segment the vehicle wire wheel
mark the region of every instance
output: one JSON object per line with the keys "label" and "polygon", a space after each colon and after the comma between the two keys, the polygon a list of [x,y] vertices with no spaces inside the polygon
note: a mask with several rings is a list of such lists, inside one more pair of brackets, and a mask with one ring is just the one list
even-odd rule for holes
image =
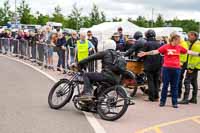
{"label": "vehicle wire wheel", "polygon": [[105,120],[112,121],[114,121],[122,117],[127,110],[129,103],[128,97],[126,92],[124,88],[121,86],[114,86],[116,87],[111,87],[107,89],[100,94],[99,101],[97,107],[97,111],[101,118]]}
{"label": "vehicle wire wheel", "polygon": [[48,103],[50,107],[50,108],[55,109],[59,109],[66,105],[69,102],[73,95],[74,90],[73,86],[69,80],[65,79],[63,80],[61,80],[54,85],[51,89],[49,93],[48,99]]}

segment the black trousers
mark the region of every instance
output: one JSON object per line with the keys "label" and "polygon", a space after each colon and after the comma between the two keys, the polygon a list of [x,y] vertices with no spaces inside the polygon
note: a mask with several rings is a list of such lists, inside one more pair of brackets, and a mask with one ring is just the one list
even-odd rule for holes
{"label": "black trousers", "polygon": [[159,86],[160,82],[159,83],[160,75],[160,70],[156,70],[158,71],[145,71],[146,75],[147,75],[148,85],[148,91],[149,89],[148,93],[149,99],[151,101],[153,101],[159,98],[159,90],[160,84]]}
{"label": "black trousers", "polygon": [[178,92],[178,96],[181,97],[182,93],[182,88],[184,76],[186,69],[187,65],[188,64],[184,63],[181,69],[180,79],[179,82],[179,87],[178,85],[179,89]]}
{"label": "black trousers", "polygon": [[198,70],[194,69],[192,73],[188,73],[187,71],[186,76],[184,83],[185,87],[184,99],[187,100],[188,100],[190,91],[190,86],[191,84],[193,88],[192,97],[194,99],[198,98],[197,97],[198,89],[198,84],[197,80],[198,76]]}
{"label": "black trousers", "polygon": [[41,63],[45,62],[44,61],[44,45],[42,44],[38,44],[37,46],[38,54],[38,58],[40,59],[38,59],[40,62]]}
{"label": "black trousers", "polygon": [[92,88],[93,90],[92,83],[93,82],[107,82],[115,84],[115,80],[110,80],[112,79],[108,76],[105,76],[105,74],[96,72],[87,72],[89,73],[84,73],[83,77],[84,83],[84,93],[92,93]]}

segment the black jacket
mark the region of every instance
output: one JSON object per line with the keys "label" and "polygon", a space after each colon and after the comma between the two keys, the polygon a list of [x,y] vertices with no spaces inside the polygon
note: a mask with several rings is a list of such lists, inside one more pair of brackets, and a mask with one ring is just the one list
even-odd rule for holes
{"label": "black jacket", "polygon": [[75,48],[77,43],[78,38],[76,39],[75,39],[71,37],[67,40],[66,47],[70,47]]}
{"label": "black jacket", "polygon": [[35,36],[30,36],[30,44],[31,46],[35,46],[36,45],[37,37]]}
{"label": "black jacket", "polygon": [[135,44],[131,46],[131,47],[125,54],[125,56],[131,56],[133,54],[134,55],[134,59],[138,61],[140,61],[140,59],[141,58],[137,57],[137,54],[141,51],[142,47],[143,49],[146,42],[146,40],[142,38],[139,38],[135,43]]}
{"label": "black jacket", "polygon": [[[160,54],[156,55],[152,55],[146,56],[144,58],[144,70],[147,71],[155,71],[160,70],[162,64],[161,63],[162,58],[161,58]],[[153,38],[149,38],[142,49],[141,50],[141,51],[145,51],[145,52],[149,51],[156,50],[160,47],[160,43],[158,42]]]}
{"label": "black jacket", "polygon": [[112,71],[113,65],[113,63],[112,65],[114,59],[113,58],[111,53],[110,50],[104,50],[106,51],[99,52],[90,56],[87,58],[79,62],[79,65],[82,66],[86,64],[91,61],[96,60],[102,60],[102,74],[106,75],[104,76],[109,76],[111,80],[119,80],[119,74],[115,73]]}
{"label": "black jacket", "polygon": [[66,44],[67,42],[65,37],[61,37],[63,38],[59,38],[57,41],[56,46],[59,48],[63,47],[61,46],[66,46]]}
{"label": "black jacket", "polygon": [[102,71],[106,70],[110,70],[111,69],[111,65],[113,62],[113,60],[110,50],[104,50],[106,51],[99,52],[90,56],[87,58],[79,62],[80,65],[82,65],[86,64],[91,61],[96,60],[102,60]]}
{"label": "black jacket", "polygon": [[98,39],[97,38],[92,36],[92,39],[88,39],[94,46],[97,53],[98,47]]}

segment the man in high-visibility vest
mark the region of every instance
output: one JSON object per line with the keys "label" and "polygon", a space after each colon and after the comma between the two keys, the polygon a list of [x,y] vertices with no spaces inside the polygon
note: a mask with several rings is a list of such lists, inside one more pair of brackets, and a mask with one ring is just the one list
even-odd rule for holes
{"label": "man in high-visibility vest", "polygon": [[[198,56],[187,55],[187,72],[186,77],[184,83],[185,87],[185,91],[183,100],[178,103],[181,104],[187,104],[192,103],[197,104],[197,100],[198,84],[197,80],[198,76],[198,70],[200,70],[200,57]],[[200,41],[198,41],[198,33],[197,33],[193,31],[191,33],[190,31],[188,35],[189,41],[189,50],[191,50],[195,52],[200,52]],[[192,97],[189,101],[190,85],[192,85],[193,89]]]}
{"label": "man in high-visibility vest", "polygon": [[[179,84],[178,97],[181,98],[182,92],[182,86],[185,72],[187,68],[187,62],[186,64],[187,60],[187,54],[180,54],[180,58],[181,68],[180,80]],[[188,50],[189,49],[189,45],[186,41],[182,40],[181,41],[181,46]]]}
{"label": "man in high-visibility vest", "polygon": [[92,43],[86,39],[86,35],[84,33],[80,33],[80,40],[77,41],[76,52],[76,54],[78,62],[79,62],[84,59],[88,57],[89,55],[89,51],[95,50],[94,49],[94,47]]}

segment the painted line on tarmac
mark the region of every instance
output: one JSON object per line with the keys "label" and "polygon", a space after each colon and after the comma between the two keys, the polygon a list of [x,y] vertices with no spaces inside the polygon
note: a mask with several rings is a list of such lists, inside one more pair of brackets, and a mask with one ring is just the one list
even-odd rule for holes
{"label": "painted line on tarmac", "polygon": [[154,128],[156,129],[154,129],[156,133],[163,133],[160,128],[156,127]]}
{"label": "painted line on tarmac", "polygon": [[[94,116],[92,113],[89,113],[83,112],[86,118],[92,127],[94,129],[95,133],[106,133],[105,129],[103,127]],[[30,67],[35,70],[39,72],[50,79],[54,82],[55,82],[59,81],[57,80],[50,75],[36,67],[29,64],[18,59],[3,55],[0,55],[0,56],[8,58],[8,59],[13,60],[17,62],[19,62],[29,67]]]}
{"label": "painted line on tarmac", "polygon": [[200,124],[200,120],[198,119],[192,119],[195,123]]}
{"label": "painted line on tarmac", "polygon": [[162,133],[160,129],[160,128],[176,124],[188,121],[192,121],[191,120],[199,124],[200,124],[200,120],[197,119],[200,119],[200,116],[192,116],[194,117],[190,117],[183,119],[177,120],[164,123],[155,125],[138,131],[135,133],[144,133],[150,131],[156,131],[156,133]]}

